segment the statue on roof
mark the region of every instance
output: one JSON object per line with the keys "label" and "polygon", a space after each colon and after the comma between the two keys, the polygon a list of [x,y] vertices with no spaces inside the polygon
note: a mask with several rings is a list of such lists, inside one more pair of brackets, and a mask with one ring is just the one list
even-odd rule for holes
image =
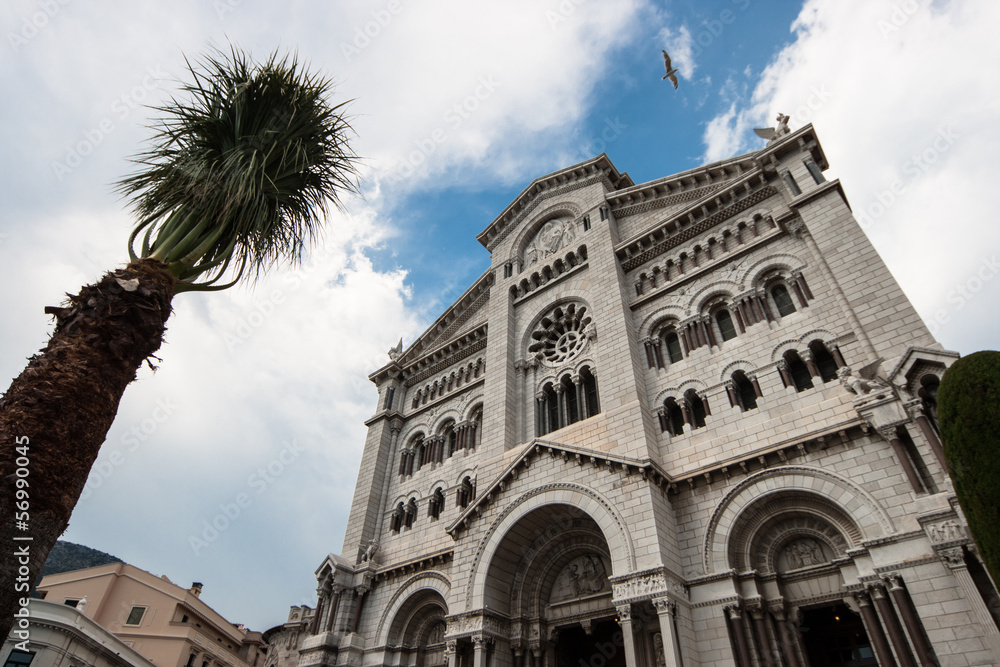
{"label": "statue on roof", "polygon": [[771,128],[753,128],[756,135],[768,141],[768,144],[790,133],[788,126],[789,116],[779,112],[776,120],[778,126]]}
{"label": "statue on roof", "polygon": [[391,360],[395,362],[402,356],[402,336],[396,345],[387,352]]}

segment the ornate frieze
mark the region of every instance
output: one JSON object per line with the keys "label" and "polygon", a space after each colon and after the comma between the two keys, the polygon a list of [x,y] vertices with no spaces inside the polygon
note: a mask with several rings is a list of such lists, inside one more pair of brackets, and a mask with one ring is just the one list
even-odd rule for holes
{"label": "ornate frieze", "polygon": [[446,618],[447,624],[446,637],[451,640],[468,637],[495,638],[507,639],[510,635],[511,630],[510,621],[504,618],[479,612],[475,612]]}
{"label": "ornate frieze", "polygon": [[688,599],[688,591],[681,582],[667,574],[662,567],[657,569],[610,578],[613,588],[613,598],[616,604],[629,603],[663,596],[669,594],[676,598]]}

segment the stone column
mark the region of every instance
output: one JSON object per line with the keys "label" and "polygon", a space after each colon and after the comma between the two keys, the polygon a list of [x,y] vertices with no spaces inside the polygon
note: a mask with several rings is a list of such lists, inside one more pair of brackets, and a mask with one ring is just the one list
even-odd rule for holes
{"label": "stone column", "polygon": [[901,667],[916,667],[915,660],[902,628],[890,601],[886,595],[884,588],[881,584],[874,584],[868,588],[873,601],[884,624]]}
{"label": "stone column", "polygon": [[942,444],[936,432],[924,413],[922,402],[918,399],[907,402],[904,406],[910,416],[916,423],[922,434],[929,444],[935,456],[938,460],[942,468],[947,472],[947,466]]}
{"label": "stone column", "polygon": [[856,593],[855,598],[860,608],[861,615],[869,638],[875,651],[879,665],[883,667],[897,667],[897,665],[877,615],[872,606],[867,593]]}
{"label": "stone column", "polygon": [[979,623],[984,634],[984,644],[993,652],[995,661],[1000,665],[1000,633],[965,563],[963,548],[960,546],[938,550],[938,554],[950,569],[960,585],[965,598],[972,610],[974,616]]}
{"label": "stone column", "polygon": [[351,633],[356,633],[359,623],[363,599],[367,589],[362,587],[357,589],[354,607],[352,614],[350,630]]}
{"label": "stone column", "polygon": [[571,381],[573,382],[577,400],[577,413],[578,420],[582,420],[588,417],[583,387],[583,380],[581,374],[573,374],[571,377]]}
{"label": "stone column", "polygon": [[749,609],[756,638],[756,642],[761,660],[766,667],[776,667],[777,663],[775,659],[775,649],[768,633],[765,621],[765,613],[762,607],[758,606],[754,606]]}
{"label": "stone column", "polygon": [[539,645],[539,647],[534,647],[534,646],[530,648],[532,661],[531,667],[543,667],[542,656],[542,650]]}
{"label": "stone column", "polygon": [[913,489],[914,493],[921,494],[927,492],[903,444],[896,431],[896,426],[890,426],[877,429],[880,436],[888,442],[892,448],[896,457]]}
{"label": "stone column", "polygon": [[568,417],[567,400],[565,394],[565,387],[560,381],[552,387],[555,389],[559,419],[559,423],[551,430],[556,430],[565,426],[568,424]]}
{"label": "stone column", "polygon": [[481,635],[473,636],[472,639],[474,650],[474,656],[473,667],[486,667],[487,651],[487,639]]}
{"label": "stone column", "polygon": [[631,615],[631,604],[625,604],[616,606],[618,621],[622,629],[626,663],[627,667],[638,667],[638,662],[635,647]]}
{"label": "stone column", "polygon": [[316,590],[317,596],[317,607],[310,628],[310,634],[315,635],[321,631],[322,625],[322,616],[325,609],[325,602],[324,598],[325,594],[325,582],[324,580]]}
{"label": "stone column", "polygon": [[535,434],[537,438],[548,432],[545,426],[546,406],[545,395],[542,391],[535,394],[536,419],[535,422]]}
{"label": "stone column", "polygon": [[887,580],[889,585],[889,593],[899,611],[917,655],[921,667],[937,667],[938,663],[934,652],[925,634],[924,628],[908,592],[903,586],[899,575],[890,575]]}
{"label": "stone column", "polygon": [[751,655],[748,641],[743,624],[742,611],[738,605],[732,605],[723,610],[727,614],[729,622],[736,645],[736,651],[741,667],[752,667]]}
{"label": "stone column", "polygon": [[789,620],[783,607],[776,606],[770,609],[777,626],[784,657],[786,667],[800,667],[798,656],[798,646],[797,637],[793,635],[791,628],[789,626]]}
{"label": "stone column", "polygon": [[444,655],[446,662],[446,667],[457,667],[456,663],[457,643],[455,640],[448,640],[444,650]]}
{"label": "stone column", "polygon": [[326,632],[332,632],[339,606],[341,595],[345,589],[343,586],[333,585],[332,588],[332,596],[331,607],[325,629]]}
{"label": "stone column", "polygon": [[524,442],[529,441],[527,425],[528,406],[527,401],[529,395],[527,377],[528,368],[525,361],[519,360],[514,363],[515,377],[521,381],[516,386],[518,393],[518,398],[515,403],[522,405],[523,409],[517,411],[515,427],[519,441]]}
{"label": "stone column", "polygon": [[660,626],[665,662],[665,667],[680,667],[681,663],[678,638],[675,632],[674,619],[676,612],[676,604],[668,598],[654,598],[652,602],[657,612]]}

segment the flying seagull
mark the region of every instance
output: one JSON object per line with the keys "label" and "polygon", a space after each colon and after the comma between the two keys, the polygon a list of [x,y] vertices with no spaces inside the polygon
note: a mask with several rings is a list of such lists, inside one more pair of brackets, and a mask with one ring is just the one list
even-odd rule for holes
{"label": "flying seagull", "polygon": [[666,72],[666,73],[661,80],[669,79],[676,91],[678,87],[678,80],[676,76],[677,69],[672,68],[671,60],[668,54],[665,50],[662,50]]}

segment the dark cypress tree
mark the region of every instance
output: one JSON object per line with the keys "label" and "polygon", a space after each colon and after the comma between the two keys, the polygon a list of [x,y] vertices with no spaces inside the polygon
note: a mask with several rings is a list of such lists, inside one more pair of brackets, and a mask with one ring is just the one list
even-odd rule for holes
{"label": "dark cypress tree", "polygon": [[947,462],[957,496],[983,560],[994,581],[1000,581],[1000,351],[980,351],[959,359],[945,373],[938,392],[938,410],[941,433]]}

